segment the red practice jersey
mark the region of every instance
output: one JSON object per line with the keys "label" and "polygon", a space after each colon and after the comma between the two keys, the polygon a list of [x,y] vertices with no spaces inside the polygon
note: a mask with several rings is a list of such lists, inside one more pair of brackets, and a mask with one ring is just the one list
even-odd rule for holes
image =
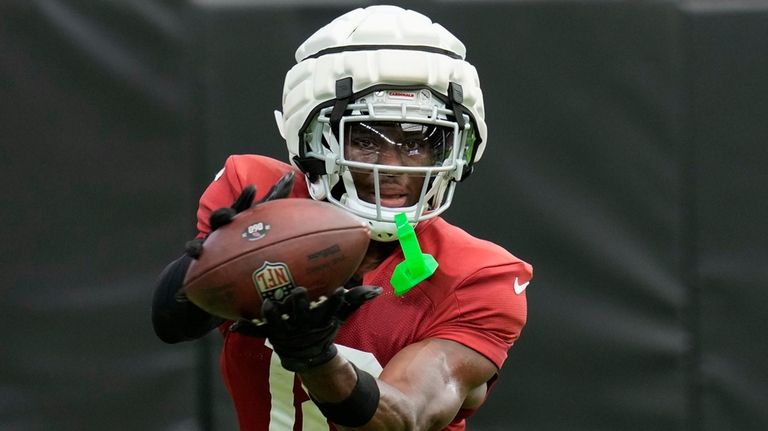
{"label": "red practice jersey", "polygon": [[[501,368],[508,350],[519,336],[528,316],[524,289],[532,277],[532,267],[495,244],[475,238],[438,217],[417,224],[416,233],[423,252],[431,254],[439,264],[436,273],[399,298],[395,295],[389,280],[396,265],[404,260],[402,252],[393,253],[374,270],[364,275],[363,284],[381,286],[384,290],[380,296],[365,304],[342,325],[336,340],[339,353],[376,377],[395,354],[410,344],[430,338],[453,340],[475,350]],[[333,429],[306,394],[295,374],[284,369],[266,341],[227,331],[223,324],[224,343],[221,359],[222,375],[235,404],[241,431]],[[256,184],[258,200],[286,172],[295,168],[276,160],[256,155],[230,156],[222,171],[201,197],[198,213],[198,227],[202,235],[209,231],[208,219],[212,210],[231,205],[246,185]],[[304,176],[298,172],[291,197],[309,197]],[[461,412],[445,430],[457,431],[465,429],[465,418],[470,412]]]}

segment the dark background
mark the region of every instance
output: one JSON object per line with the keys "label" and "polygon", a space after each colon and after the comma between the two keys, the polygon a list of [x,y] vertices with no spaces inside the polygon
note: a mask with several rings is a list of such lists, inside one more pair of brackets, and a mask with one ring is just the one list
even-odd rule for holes
{"label": "dark background", "polygon": [[[768,354],[766,310],[768,294],[768,1],[393,1],[424,13],[454,32],[468,46],[468,59],[478,68],[486,100],[489,146],[473,177],[458,187],[456,201],[446,217],[478,236],[496,241],[535,266],[535,279],[528,290],[529,322],[486,406],[469,423],[474,430],[613,430],[707,431],[768,429]],[[345,11],[377,2],[248,1],[222,0],[173,1],[7,0],[0,2],[0,169],[3,238],[0,255],[0,430],[229,430],[237,427],[217,372],[218,335],[184,345],[166,346],[154,337],[149,318],[152,283],[164,264],[176,257],[193,234],[197,198],[229,153],[255,152],[286,158],[271,112],[279,108],[284,74],[294,62],[293,52],[310,33]]]}

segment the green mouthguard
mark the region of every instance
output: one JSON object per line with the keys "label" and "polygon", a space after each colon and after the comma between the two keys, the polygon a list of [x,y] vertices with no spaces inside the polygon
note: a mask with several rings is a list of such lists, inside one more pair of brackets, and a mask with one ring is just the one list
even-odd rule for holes
{"label": "green mouthguard", "polygon": [[402,296],[419,283],[429,277],[436,271],[438,264],[436,260],[430,254],[422,253],[414,228],[408,223],[406,213],[400,213],[395,216],[395,221],[397,228],[398,238],[405,257],[405,260],[397,265],[393,273],[390,281],[397,296]]}

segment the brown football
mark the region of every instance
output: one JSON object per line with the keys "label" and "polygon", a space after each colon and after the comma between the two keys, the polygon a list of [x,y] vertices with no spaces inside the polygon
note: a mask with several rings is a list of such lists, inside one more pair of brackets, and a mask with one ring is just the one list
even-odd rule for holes
{"label": "brown football", "polygon": [[212,232],[204,242],[201,255],[190,265],[184,281],[184,290],[189,300],[211,314],[231,320],[260,318],[263,299],[268,298],[280,301],[296,286],[304,286],[312,300],[331,293],[338,287],[344,285],[354,273],[365,255],[370,239],[367,225],[347,212],[328,203],[305,199],[280,199],[261,204],[236,215],[231,223]]}

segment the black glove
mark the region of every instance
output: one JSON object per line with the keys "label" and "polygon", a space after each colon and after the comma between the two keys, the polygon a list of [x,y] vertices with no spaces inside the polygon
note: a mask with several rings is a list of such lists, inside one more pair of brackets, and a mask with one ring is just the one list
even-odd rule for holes
{"label": "black glove", "polygon": [[350,315],[366,302],[378,296],[383,289],[373,286],[358,286],[348,290],[340,286],[328,297],[315,302],[310,302],[304,287],[297,287],[281,302],[265,299],[262,308],[263,321],[255,323],[242,319],[232,324],[229,330],[252,336],[268,338],[285,369],[295,372],[301,372],[328,362],[337,355],[337,349],[333,343],[340,326]]}
{"label": "black glove", "polygon": [[[235,215],[261,203],[287,197],[290,193],[293,187],[295,177],[292,171],[285,174],[276,182],[262,199],[255,203],[253,201],[256,193],[256,189],[254,185],[247,185],[230,207],[219,208],[211,213],[209,220],[210,227],[212,232],[219,228],[232,222]],[[202,252],[202,246],[206,237],[191,240],[186,243],[185,249],[185,253],[193,258],[198,258]]]}

